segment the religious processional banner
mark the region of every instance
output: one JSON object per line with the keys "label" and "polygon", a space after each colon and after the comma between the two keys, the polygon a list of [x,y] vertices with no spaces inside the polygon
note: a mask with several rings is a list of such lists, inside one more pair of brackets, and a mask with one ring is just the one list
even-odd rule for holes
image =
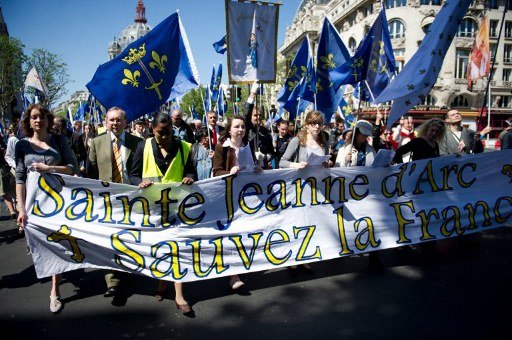
{"label": "religious processional banner", "polygon": [[279,9],[279,4],[260,2],[243,2],[226,0],[226,19],[228,74],[230,83],[252,83],[256,81],[260,83],[274,83],[276,76],[277,50],[277,36]]}
{"label": "religious processional banner", "polygon": [[184,282],[265,270],[465,235],[511,224],[512,208],[512,150],[460,157],[449,156],[380,168],[370,167],[337,168],[309,167],[303,170],[287,169],[224,176],[197,182],[190,186],[178,184],[154,185],[145,189],[127,185],[102,182],[76,177],[31,173],[27,182],[27,210],[29,215],[26,233],[38,278],[81,268],[109,268],[142,274],[159,279]]}

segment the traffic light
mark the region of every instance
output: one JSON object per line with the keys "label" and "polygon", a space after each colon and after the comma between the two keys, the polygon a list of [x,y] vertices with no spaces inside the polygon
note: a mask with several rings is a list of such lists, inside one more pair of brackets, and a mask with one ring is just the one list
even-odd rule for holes
{"label": "traffic light", "polygon": [[236,87],[236,102],[240,102],[242,98],[242,88],[240,87]]}

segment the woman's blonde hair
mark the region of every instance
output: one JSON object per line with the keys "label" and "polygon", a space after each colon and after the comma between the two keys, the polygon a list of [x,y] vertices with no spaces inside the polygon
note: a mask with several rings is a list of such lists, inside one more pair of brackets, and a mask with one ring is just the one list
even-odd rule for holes
{"label": "woman's blonde hair", "polygon": [[[324,124],[324,120],[323,115],[320,111],[311,111],[307,113],[304,124],[298,134],[299,141],[301,146],[305,146],[307,141],[307,124],[313,124],[319,123],[322,125]],[[323,130],[321,130],[317,138],[317,142],[322,146],[324,146],[326,142]]]}
{"label": "woman's blonde hair", "polygon": [[418,136],[421,137],[426,138],[429,128],[433,126],[437,126],[441,129],[437,137],[438,142],[444,137],[446,130],[445,122],[441,119],[437,118],[433,118],[428,120],[418,127]]}

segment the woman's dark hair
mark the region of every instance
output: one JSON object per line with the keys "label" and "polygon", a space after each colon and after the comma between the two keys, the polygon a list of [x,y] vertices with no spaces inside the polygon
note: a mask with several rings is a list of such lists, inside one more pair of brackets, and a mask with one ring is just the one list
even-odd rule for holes
{"label": "woman's dark hair", "polygon": [[31,105],[27,108],[26,113],[21,122],[22,129],[25,136],[29,137],[33,137],[34,132],[30,125],[31,112],[36,109],[39,110],[40,114],[45,115],[47,118],[48,125],[47,128],[47,132],[51,132],[51,129],[53,125],[54,116],[50,112],[50,111],[41,104],[37,103]]}
{"label": "woman's dark hair", "polygon": [[195,137],[195,141],[199,143],[205,136],[208,136],[208,132],[206,128],[204,127],[202,127],[202,128],[197,131],[196,130]]}
{"label": "woman's dark hair", "polygon": [[152,126],[155,126],[160,123],[166,124],[167,123],[172,123],[171,117],[166,113],[159,113],[155,115],[154,115],[151,122],[152,122]]}
{"label": "woman's dark hair", "polygon": [[224,131],[224,132],[220,138],[220,142],[222,143],[231,137],[230,132],[230,130],[232,126],[233,120],[241,120],[243,121],[246,128],[246,132],[242,140],[245,145],[248,141],[247,130],[247,123],[244,117],[240,115],[235,115],[228,117],[226,127]]}

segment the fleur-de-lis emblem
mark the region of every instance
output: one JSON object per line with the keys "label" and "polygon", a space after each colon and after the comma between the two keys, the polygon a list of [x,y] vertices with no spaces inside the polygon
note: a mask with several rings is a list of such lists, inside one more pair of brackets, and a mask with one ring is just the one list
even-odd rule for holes
{"label": "fleur-de-lis emblem", "polygon": [[167,56],[163,54],[161,58],[159,55],[156,51],[152,51],[152,57],[154,61],[150,61],[149,66],[152,68],[158,68],[158,69],[160,72],[165,73],[165,64],[167,61]]}
{"label": "fleur-de-lis emblem", "polygon": [[289,71],[287,78],[291,78],[295,76],[297,71],[297,66],[295,65],[293,65]]}
{"label": "fleur-de-lis emblem", "polygon": [[297,80],[295,81],[290,80],[288,83],[289,90],[291,91],[297,86],[298,82]]}
{"label": "fleur-de-lis emblem", "polygon": [[305,77],[307,73],[307,67],[303,65],[302,64],[301,69],[302,73],[301,71],[301,77]]}
{"label": "fleur-de-lis emblem", "polygon": [[422,74],[426,73],[426,69],[421,69],[420,68],[419,73]]}
{"label": "fleur-de-lis emblem", "polygon": [[316,84],[315,86],[317,91],[323,91],[324,89],[322,85],[321,86],[321,82],[322,81],[318,80],[317,79]]}
{"label": "fleur-de-lis emblem", "polygon": [[415,86],[412,84],[408,84],[407,87],[409,91],[414,90]]}
{"label": "fleur-de-lis emblem", "polygon": [[136,79],[140,77],[140,72],[137,70],[136,69],[133,73],[128,69],[124,69],[124,74],[126,78],[125,77],[122,81],[123,86],[131,83],[133,87],[138,87],[139,85],[139,81]]}
{"label": "fleur-de-lis emblem", "polygon": [[334,59],[334,55],[332,54],[328,54],[328,56],[322,56],[320,57],[322,64],[322,69],[326,69],[335,68],[336,66],[336,65],[333,59]]}

